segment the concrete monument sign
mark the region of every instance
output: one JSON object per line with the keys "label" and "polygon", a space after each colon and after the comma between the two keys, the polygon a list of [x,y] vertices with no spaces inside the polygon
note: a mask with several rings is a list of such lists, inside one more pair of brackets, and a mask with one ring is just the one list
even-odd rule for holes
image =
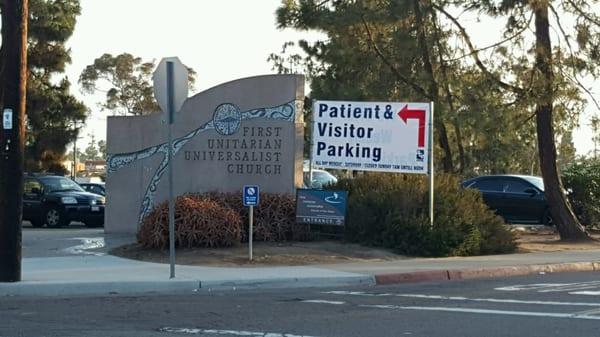
{"label": "concrete monument sign", "polygon": [[[304,97],[304,78],[299,75],[267,75],[242,79],[226,83],[210,89],[189,98],[175,118],[172,146],[173,151],[174,189],[175,196],[189,193],[214,191],[240,193],[244,185],[259,185],[263,192],[294,194],[296,188],[302,186],[303,128],[302,106]],[[117,116],[108,118],[107,143],[108,161],[107,190],[107,205],[105,227],[106,232],[136,232],[140,222],[151,210],[154,205],[167,199],[167,179],[162,177],[166,174],[168,146],[164,115],[157,113],[143,116]]]}

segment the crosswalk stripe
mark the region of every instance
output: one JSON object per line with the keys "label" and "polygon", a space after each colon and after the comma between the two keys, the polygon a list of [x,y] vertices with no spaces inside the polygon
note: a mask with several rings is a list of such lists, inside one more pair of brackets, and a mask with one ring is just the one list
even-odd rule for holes
{"label": "crosswalk stripe", "polygon": [[595,316],[580,314],[541,312],[516,311],[498,310],[466,308],[435,307],[413,306],[380,305],[358,305],[361,307],[371,308],[388,309],[405,310],[428,311],[456,312],[463,313],[489,314],[496,315],[530,316],[538,317],[557,318],[577,319],[594,320],[600,320],[600,316]]}
{"label": "crosswalk stripe", "polygon": [[531,304],[542,305],[565,306],[583,306],[600,307],[600,303],[588,302],[570,302],[527,300],[507,299],[489,298],[471,298],[459,296],[446,296],[436,295],[414,294],[391,294],[387,293],[383,294],[360,292],[350,292],[336,291],[334,292],[324,292],[328,294],[358,296],[381,297],[385,297],[389,296],[398,297],[428,299],[441,300],[460,301],[483,302],[497,303],[518,304]]}

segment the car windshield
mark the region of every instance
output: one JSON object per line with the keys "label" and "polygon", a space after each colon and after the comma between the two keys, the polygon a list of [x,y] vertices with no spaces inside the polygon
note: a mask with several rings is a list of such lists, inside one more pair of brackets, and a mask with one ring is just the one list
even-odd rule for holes
{"label": "car windshield", "polygon": [[539,177],[528,176],[522,177],[529,182],[542,191],[544,191],[544,186],[543,179]]}
{"label": "car windshield", "polygon": [[67,178],[61,177],[45,177],[39,179],[44,183],[44,187],[47,192],[70,191],[77,191],[82,192],[84,191],[78,184],[71,180]]}

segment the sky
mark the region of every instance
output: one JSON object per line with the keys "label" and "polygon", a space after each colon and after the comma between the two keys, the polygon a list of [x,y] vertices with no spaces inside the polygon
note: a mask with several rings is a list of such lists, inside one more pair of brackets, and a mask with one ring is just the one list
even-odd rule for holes
{"label": "sky", "polygon": [[[73,84],[72,92],[91,109],[91,115],[81,135],[83,145],[89,141],[89,135],[93,133],[97,140],[106,138],[106,118],[110,113],[99,108],[98,104],[103,98],[96,96],[85,96],[80,92],[77,81],[83,69],[104,53],[116,55],[127,52],[146,61],[153,59],[157,61],[164,57],[177,56],[183,63],[197,72],[196,89],[192,94],[208,89],[221,83],[244,77],[275,73],[267,59],[270,53],[280,52],[284,42],[302,39],[316,40],[320,34],[276,29],[275,11],[282,0],[81,0],[82,13],[78,18],[74,33],[67,43],[71,51],[72,63],[66,68],[66,74]],[[585,127],[574,132],[574,142],[579,154],[586,154],[592,149],[591,132],[586,126],[594,110],[590,108],[581,115],[580,124]],[[483,46],[499,32],[496,26],[472,22],[470,31],[477,46]],[[600,100],[600,88],[596,87],[597,95]]]}

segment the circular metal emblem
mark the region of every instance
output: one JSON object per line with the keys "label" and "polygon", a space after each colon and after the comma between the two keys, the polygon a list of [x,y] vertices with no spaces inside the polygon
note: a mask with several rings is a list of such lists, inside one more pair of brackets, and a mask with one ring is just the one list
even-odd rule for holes
{"label": "circular metal emblem", "polygon": [[235,133],[239,128],[241,124],[241,113],[238,107],[233,104],[229,103],[225,103],[218,106],[215,110],[213,117],[213,121],[215,129],[217,132],[223,135],[231,135]]}

